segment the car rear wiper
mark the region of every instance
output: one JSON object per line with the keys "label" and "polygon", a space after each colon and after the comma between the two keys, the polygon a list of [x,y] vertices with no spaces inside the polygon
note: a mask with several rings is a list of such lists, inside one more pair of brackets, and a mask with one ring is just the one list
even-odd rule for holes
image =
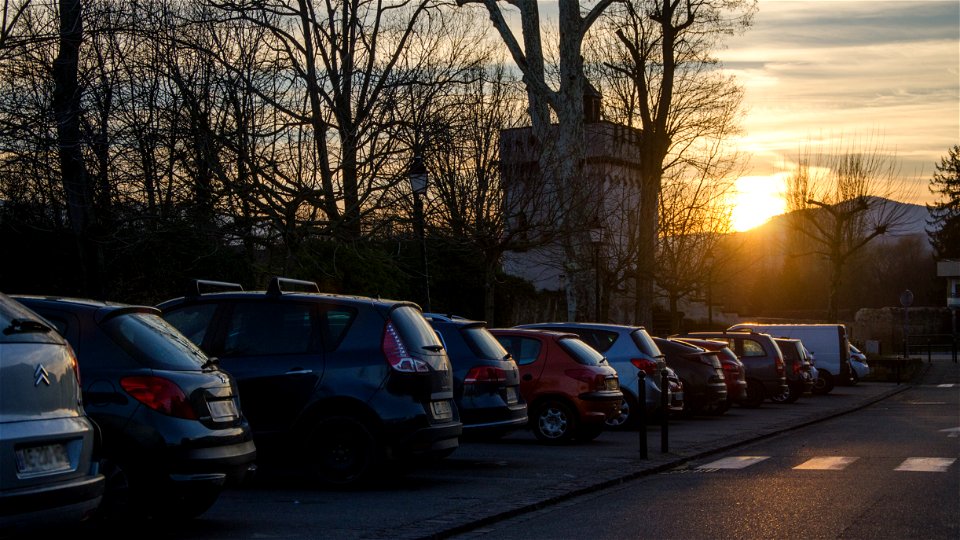
{"label": "car rear wiper", "polygon": [[30,333],[34,332],[45,333],[52,331],[50,327],[38,321],[30,319],[22,319],[16,318],[11,320],[10,325],[3,330],[4,335],[9,335],[17,333]]}

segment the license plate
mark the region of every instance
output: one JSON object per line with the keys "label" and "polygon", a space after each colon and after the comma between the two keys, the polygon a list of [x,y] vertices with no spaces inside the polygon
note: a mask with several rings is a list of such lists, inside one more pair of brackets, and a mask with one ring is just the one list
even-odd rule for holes
{"label": "license plate", "polygon": [[71,470],[72,468],[65,444],[56,444],[16,449],[16,460],[18,472],[23,475],[34,475]]}
{"label": "license plate", "polygon": [[514,404],[518,402],[518,393],[517,388],[513,387],[505,387],[506,402],[509,404]]}
{"label": "license plate", "polygon": [[448,419],[452,418],[452,409],[449,401],[435,401],[431,403],[433,415],[436,419]]}
{"label": "license plate", "polygon": [[237,409],[233,400],[221,400],[217,401],[211,401],[207,403],[213,420],[216,421],[231,421],[237,419],[239,416]]}

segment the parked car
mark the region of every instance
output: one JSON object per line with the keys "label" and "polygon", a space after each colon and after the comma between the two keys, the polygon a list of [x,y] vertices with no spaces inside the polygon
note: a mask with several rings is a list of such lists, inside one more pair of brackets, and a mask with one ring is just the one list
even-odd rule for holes
{"label": "parked car", "polygon": [[95,426],[84,413],[79,383],[79,373],[74,353],[68,343],[41,318],[6,295],[0,293],[0,536],[28,533],[36,537],[44,527],[74,524],[91,516],[100,505],[105,483],[94,458]]}
{"label": "parked car", "polygon": [[849,344],[845,326],[841,324],[785,324],[741,323],[730,327],[728,331],[745,330],[769,334],[773,336],[800,339],[810,352],[816,354],[818,373],[818,377],[814,383],[814,393],[823,394],[829,393],[837,384],[848,385],[853,383],[849,358]]}
{"label": "parked car", "polygon": [[463,424],[463,434],[490,437],[498,437],[528,425],[527,404],[520,395],[520,374],[516,363],[486,327],[486,323],[453,316],[427,313],[425,317],[438,333],[453,367],[454,398]]}
{"label": "parked car", "polygon": [[855,384],[861,380],[869,376],[870,372],[870,368],[865,354],[852,344],[850,344],[850,360],[852,383]]}
{"label": "parked car", "polygon": [[772,400],[779,403],[793,403],[806,393],[811,391],[814,385],[809,362],[804,348],[800,340],[785,338],[774,338],[783,355],[789,392],[779,396],[771,396]]}
{"label": "parked car", "polygon": [[727,388],[727,397],[726,401],[707,412],[715,414],[722,414],[730,409],[732,405],[742,403],[747,397],[747,388],[746,373],[744,365],[730,348],[726,342],[694,338],[678,338],[679,340],[717,353],[724,374],[724,378]]}
{"label": "parked car", "polygon": [[786,377],[785,366],[782,353],[770,335],[746,331],[728,331],[724,332],[691,332],[684,336],[726,341],[744,365],[747,382],[747,398],[740,404],[745,407],[759,407],[765,399],[771,399],[775,396],[782,396],[789,392]]}
{"label": "parked car", "polygon": [[[621,414],[608,421],[608,427],[613,429],[634,426],[638,418],[632,413],[638,409],[639,383],[638,372],[644,371],[645,410],[650,418],[661,413],[661,371],[667,368],[662,353],[643,327],[611,324],[564,322],[521,324],[515,328],[529,328],[574,333],[583,341],[602,354],[617,372],[624,396]],[[682,411],[684,397],[682,387],[675,373],[668,373],[668,380],[673,380],[668,390],[668,410]]]}
{"label": "parked car", "polygon": [[101,470],[108,480],[100,514],[105,518],[124,519],[151,515],[158,518],[183,519],[200,515],[212,506],[226,485],[238,485],[253,471],[256,452],[250,427],[240,412],[237,388],[231,376],[164,320],[156,308],[78,299],[16,296],[17,300],[48,320],[71,345],[77,354],[86,410],[102,431]]}
{"label": "parked car", "polygon": [[718,409],[726,402],[728,394],[722,366],[716,353],[675,339],[654,337],[654,341],[660,350],[664,353],[667,364],[677,373],[684,388],[684,415],[688,416]]}
{"label": "parked car", "polygon": [[606,421],[619,415],[623,397],[616,372],[601,354],[583,342],[576,334],[513,328],[509,329],[492,329],[491,332],[517,362],[521,376],[520,391],[529,408],[529,423],[536,437],[545,443],[564,443],[575,439],[583,442],[595,439],[604,429]]}
{"label": "parked car", "polygon": [[242,409],[253,430],[260,460],[274,463],[298,460],[320,481],[330,485],[347,485],[371,481],[387,470],[397,471],[413,457],[443,457],[458,448],[462,427],[454,401],[451,364],[440,340],[415,303],[320,293],[315,282],[273,277],[265,291],[243,291],[239,285],[219,282],[196,281],[190,295],[160,303],[164,318],[209,355],[219,358],[220,365],[236,379],[242,399]]}

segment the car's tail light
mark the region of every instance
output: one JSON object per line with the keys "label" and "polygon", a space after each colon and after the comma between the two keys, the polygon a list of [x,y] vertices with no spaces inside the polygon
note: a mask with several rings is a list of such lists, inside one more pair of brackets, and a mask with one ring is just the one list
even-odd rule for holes
{"label": "car's tail light", "polygon": [[777,371],[778,376],[781,376],[785,375],[785,367],[783,359],[779,357],[778,356],[775,360],[776,371]]}
{"label": "car's tail light", "polygon": [[408,373],[425,372],[429,372],[429,367],[424,361],[414,357],[408,353],[407,349],[392,322],[388,322],[385,329],[382,344],[382,350],[388,363],[395,371]]}
{"label": "car's tail light", "polygon": [[739,374],[739,366],[732,362],[722,362],[721,365],[724,371],[729,373],[735,375]]}
{"label": "car's tail light", "polygon": [[801,373],[801,369],[802,367],[800,363],[795,361],[792,365],[792,370],[794,375],[798,375]]}
{"label": "car's tail light", "polygon": [[499,367],[485,366],[477,366],[470,369],[464,380],[465,383],[502,383],[507,381],[506,371]]}
{"label": "car's tail light", "polygon": [[586,369],[569,369],[564,372],[567,376],[590,385],[593,391],[602,391],[607,389],[607,375]]}
{"label": "car's tail light", "polygon": [[72,349],[73,348],[68,348],[68,354],[67,354],[69,361],[77,382],[78,386],[82,388],[80,371],[78,362],[75,354]]}
{"label": "car's tail light", "polygon": [[639,358],[634,358],[629,360],[636,368],[645,372],[649,376],[656,376],[659,370],[659,367],[657,363],[647,359]]}
{"label": "car's tail light", "polygon": [[164,414],[185,419],[194,419],[198,418],[181,388],[171,381],[162,377],[150,376],[123,377],[120,381],[121,387],[136,400],[150,408]]}

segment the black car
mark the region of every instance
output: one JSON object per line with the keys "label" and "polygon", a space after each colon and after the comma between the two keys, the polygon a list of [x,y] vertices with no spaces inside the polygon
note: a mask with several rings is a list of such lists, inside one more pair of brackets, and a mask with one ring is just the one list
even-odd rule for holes
{"label": "black car", "polygon": [[786,379],[789,387],[789,392],[776,396],[770,396],[773,401],[779,403],[793,403],[806,393],[812,391],[814,384],[811,368],[801,341],[797,339],[785,338],[773,338],[784,357]]}
{"label": "black car", "polygon": [[674,339],[654,337],[654,341],[665,356],[667,365],[677,373],[683,386],[684,396],[684,408],[682,414],[687,416],[708,411],[721,406],[726,402],[728,393],[721,364],[716,353]]}
{"label": "black car", "polygon": [[100,515],[108,519],[124,519],[148,515],[160,518],[192,518],[204,512],[216,501],[225,485],[239,485],[253,470],[256,452],[250,427],[241,413],[236,384],[226,372],[162,319],[156,308],[77,299],[17,296],[17,300],[45,318],[65,337],[77,353],[85,410],[101,431],[100,464],[107,483]]}
{"label": "black car", "polygon": [[519,386],[520,382],[518,367],[510,355],[487,329],[485,322],[438,314],[424,314],[427,319],[440,336],[451,362],[453,369],[454,395],[463,425],[464,435],[497,437],[527,425],[527,406],[520,395]]}
{"label": "black car", "polygon": [[771,335],[747,331],[726,331],[724,332],[692,332],[684,335],[691,337],[722,341],[727,343],[744,365],[747,382],[747,398],[740,403],[745,407],[759,407],[765,399],[773,400],[775,396],[783,396],[789,393],[783,356]]}
{"label": "black car", "polygon": [[[190,295],[160,304],[166,319],[210,355],[218,357],[221,366],[236,378],[243,399],[242,408],[252,427],[260,456],[267,461],[291,463],[296,457],[322,482],[333,485],[355,484],[375,479],[390,459],[404,463],[407,457],[443,456],[458,448],[462,427],[454,401],[451,366],[443,345],[415,303],[319,293],[316,283],[275,277],[264,291],[243,291],[240,285],[201,281],[195,282]],[[210,286],[233,289],[228,291],[201,293]]]}

